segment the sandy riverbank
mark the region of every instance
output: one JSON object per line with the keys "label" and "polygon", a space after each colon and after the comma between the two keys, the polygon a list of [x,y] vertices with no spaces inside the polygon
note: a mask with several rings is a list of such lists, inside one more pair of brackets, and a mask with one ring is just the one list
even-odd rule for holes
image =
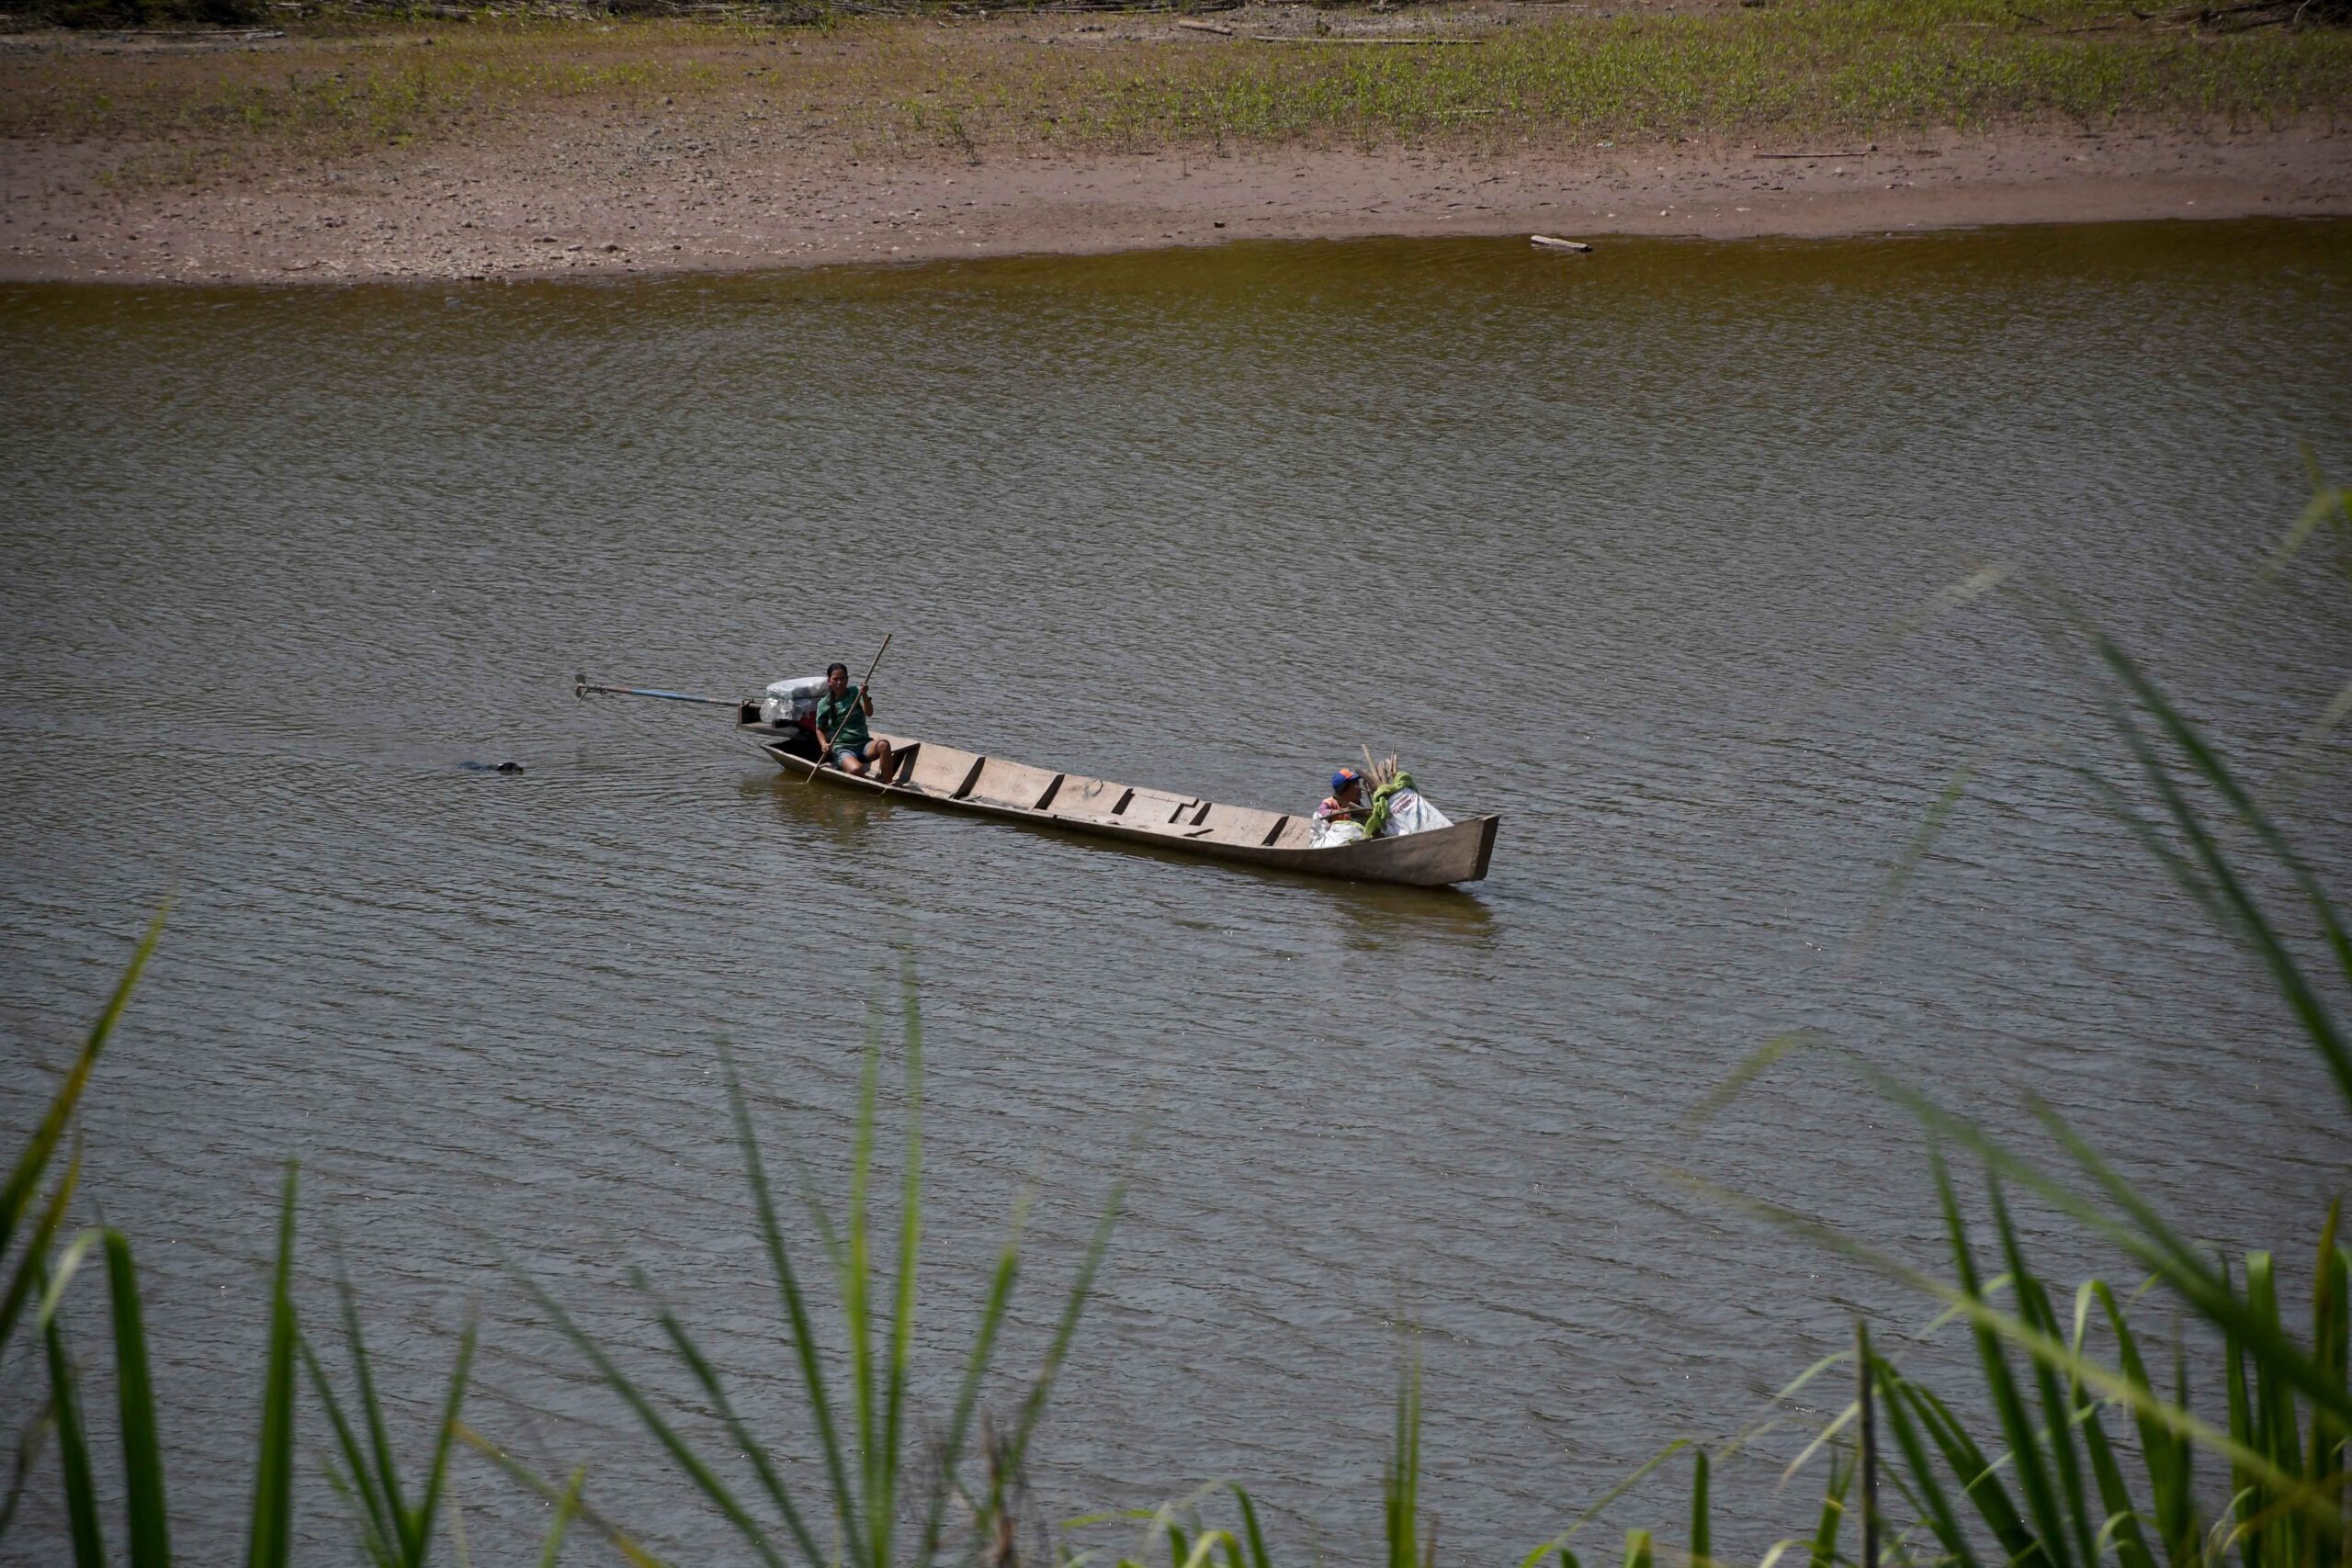
{"label": "sandy riverbank", "polygon": [[[1220,19],[1032,15],[952,25],[910,20],[821,32],[568,23],[185,40],[19,35],[0,41],[0,279],[233,282],[516,277],[768,267],[1279,239],[1529,233],[1819,236],[1982,224],[2352,214],[2352,139],[2335,133],[2338,99],[2352,101],[2351,39],[2181,40],[2076,0],[2089,20],[2020,31],[1950,0],[1937,21],[1861,28],[1832,6],[1758,17],[1729,0],[1659,0],[1633,19],[1489,0],[1381,14],[1254,3]],[[1852,118],[1873,58],[1904,79],[1883,120]],[[1867,128],[1932,122],[1939,106],[1979,114],[1970,132]],[[2137,74],[2142,108],[2120,112],[2104,83]],[[1753,107],[1724,107],[1726,73],[1740,71]],[[1949,85],[1977,71],[2009,97]],[[2027,114],[2024,105],[2062,102],[2076,112]]]}
{"label": "sandy riverbank", "polygon": [[228,282],[514,277],[765,267],[1218,243],[1229,239],[1515,233],[1819,236],[1979,224],[2352,214],[2352,162],[2345,141],[2313,130],[2222,139],[2010,133],[1899,147],[1814,149],[1849,156],[1768,159],[1754,149],[1679,145],[1502,159],[1442,152],[1286,152],[886,162],[695,138],[691,131],[656,124],[553,130],[516,143],[374,157],[332,168],[264,172],[193,187],[109,192],[91,179],[92,148],[34,146],[8,150],[0,220],[0,279]]}

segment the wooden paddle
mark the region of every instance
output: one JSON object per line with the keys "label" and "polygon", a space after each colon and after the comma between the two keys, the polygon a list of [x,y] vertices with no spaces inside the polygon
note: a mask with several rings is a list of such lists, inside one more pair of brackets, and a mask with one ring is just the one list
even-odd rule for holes
{"label": "wooden paddle", "polygon": [[[865,676],[857,685],[858,697],[857,709],[862,709],[870,704],[870,680],[895,634],[886,634],[885,639],[871,663]],[[828,765],[832,750],[831,737],[827,736],[820,723],[816,727],[820,739],[820,758],[806,779],[812,783],[818,772]]]}

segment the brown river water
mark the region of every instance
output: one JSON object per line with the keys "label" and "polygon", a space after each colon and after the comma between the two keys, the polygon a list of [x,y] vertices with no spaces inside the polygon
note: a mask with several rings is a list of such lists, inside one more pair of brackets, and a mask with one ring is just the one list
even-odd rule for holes
{"label": "brown river water", "polygon": [[[2054,1100],[2201,1236],[2305,1247],[2346,1168],[2342,1110],[2252,971],[2054,762],[2112,751],[2086,689],[2012,595],[1909,623],[1985,562],[2014,562],[2133,649],[2264,779],[2346,676],[2348,591],[2315,561],[2264,589],[2256,571],[2308,493],[2297,445],[2352,474],[2352,225],[2036,230],[1810,243],[1625,242],[1572,259],[1499,242],[1313,244],[605,286],[0,291],[0,1127],[12,1149],[160,899],[171,928],[88,1099],[85,1217],[124,1227],[145,1270],[182,1557],[222,1562],[241,1542],[281,1162],[301,1160],[304,1299],[322,1341],[336,1254],[358,1284],[412,1452],[468,1312],[483,1325],[473,1424],[556,1472],[588,1464],[591,1499],[682,1563],[748,1558],[513,1282],[528,1273],[683,1399],[626,1271],[646,1269],[732,1370],[742,1404],[815,1485],[724,1107],[722,1042],[752,1081],[778,1179],[842,1196],[865,1020],[905,954],[918,971],[929,1061],[919,1431],[942,1418],[994,1248],[1026,1187],[1028,1267],[991,1408],[1009,1416],[1104,1190],[1125,1168],[1132,1200],[1030,1468],[1046,1515],[1151,1505],[1219,1476],[1251,1485],[1284,1562],[1370,1556],[1403,1331],[1412,1322],[1428,1371],[1425,1499],[1448,1561],[1514,1562],[1668,1438],[1734,1433],[1866,1310],[1898,1337],[1932,1315],[1919,1300],[1679,1185],[1676,1168],[1793,1204],[1923,1261],[1939,1256],[1920,1134],[1826,1055],[1787,1062],[1700,1134],[1680,1119],[1768,1038],[1808,1025],[2010,1127],[2028,1089]],[[976,750],[1239,803],[1302,808],[1362,744],[1401,753],[1442,807],[1505,817],[1489,880],[1449,894],[1324,884],[1126,850],[783,781],[707,709],[572,698],[572,673],[730,696],[840,657],[860,669],[887,630],[883,722]],[[1811,1526],[1815,1477],[1775,1491],[1792,1427],[1724,1471],[1719,1540],[1743,1552]],[[470,1457],[454,1477],[476,1562],[531,1561],[544,1510]],[[2352,886],[2352,813],[2335,750],[2283,808],[2323,874]],[[307,1411],[302,1560],[355,1561]],[[1874,926],[1880,890],[1948,781],[1983,767],[1910,888]],[[1594,1551],[1636,1523],[1679,1536],[1679,1464],[1610,1510]],[[48,1468],[0,1559],[56,1561],[64,1535]],[[2052,1269],[2121,1266],[2030,1215]],[[100,1286],[85,1276],[68,1314],[99,1363]],[[11,1430],[35,1381],[20,1358],[0,1371]]]}

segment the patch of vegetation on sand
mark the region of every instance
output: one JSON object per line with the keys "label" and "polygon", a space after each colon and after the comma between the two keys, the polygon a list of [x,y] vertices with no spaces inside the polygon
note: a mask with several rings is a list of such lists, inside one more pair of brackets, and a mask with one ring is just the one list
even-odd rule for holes
{"label": "patch of vegetation on sand", "polygon": [[1786,0],[1754,7],[1573,15],[1486,1],[1466,8],[1317,13],[1314,33],[1287,13],[1228,12],[1216,23],[1128,14],[1110,27],[1058,15],[983,18],[865,17],[789,28],[761,20],[446,18],[434,23],[332,17],[265,50],[174,55],[60,49],[0,61],[0,136],[125,141],[194,139],[243,148],[326,155],[365,145],[466,137],[548,118],[653,119],[762,127],[761,134],[957,153],[1319,144],[1559,147],[1599,141],[1868,134],[2057,123],[2196,130],[2261,128],[2335,116],[2352,96],[2352,30],[2285,25],[2229,31],[2143,17],[2118,0],[2054,0],[2028,11],[1995,0]]}
{"label": "patch of vegetation on sand", "polygon": [[648,101],[709,96],[718,81],[720,66],[707,56],[713,29],[664,20],[600,27],[573,22],[494,21],[432,31],[388,24],[303,39],[291,48],[264,52],[102,55],[73,51],[0,64],[0,81],[13,78],[12,90],[0,96],[0,135],[36,138],[134,140],[215,139],[285,152],[325,153],[481,130],[513,117],[528,117],[582,104],[634,110]]}
{"label": "patch of vegetation on sand", "polygon": [[2352,36],[2278,31],[2225,39],[2121,26],[2071,31],[2117,16],[2108,6],[2077,6],[2034,27],[2005,6],[1932,0],[1825,3],[1702,17],[1623,17],[1496,28],[1475,48],[1408,49],[1298,46],[1203,54],[1155,70],[1110,66],[1081,74],[1061,94],[1080,132],[1136,144],[1201,139],[1278,140],[1328,134],[1374,141],[1435,137],[1463,131],[1545,139],[1893,130],[2059,119],[2093,123],[2145,116],[2183,127],[2223,120],[2273,120],[2335,107],[2352,89]]}

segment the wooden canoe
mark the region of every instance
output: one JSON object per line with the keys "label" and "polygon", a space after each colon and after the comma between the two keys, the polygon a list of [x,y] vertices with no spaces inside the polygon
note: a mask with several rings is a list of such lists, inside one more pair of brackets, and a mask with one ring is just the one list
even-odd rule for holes
{"label": "wooden canoe", "polygon": [[1211,802],[1032,766],[878,731],[893,747],[888,779],[821,768],[787,750],[775,727],[753,721],[737,727],[782,768],[803,778],[812,773],[831,784],[998,818],[1056,826],[1094,835],[1239,863],[1352,880],[1434,886],[1480,880],[1487,874],[1500,818],[1489,814],[1459,821],[1447,829],[1311,849],[1312,818]]}

